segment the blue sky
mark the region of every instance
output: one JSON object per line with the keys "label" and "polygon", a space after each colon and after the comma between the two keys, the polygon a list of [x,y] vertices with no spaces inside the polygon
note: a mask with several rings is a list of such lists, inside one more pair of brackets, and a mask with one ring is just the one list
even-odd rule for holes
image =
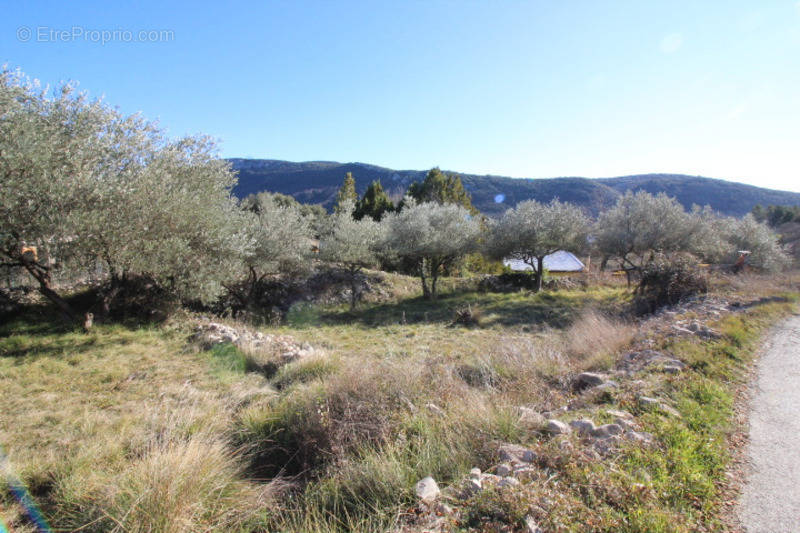
{"label": "blue sky", "polygon": [[[0,22],[0,61],[50,85],[72,79],[93,96],[102,96],[126,113],[139,111],[160,122],[172,136],[206,132],[219,140],[222,156],[309,160],[361,161],[401,169],[445,168],[459,171],[529,177],[579,176],[598,177],[649,172],[673,172],[724,178],[769,187],[800,191],[800,4],[797,0],[719,1],[488,1],[288,2],[6,2]],[[141,30],[172,32],[154,42],[132,42]],[[118,33],[111,42],[101,43],[103,30]]]}

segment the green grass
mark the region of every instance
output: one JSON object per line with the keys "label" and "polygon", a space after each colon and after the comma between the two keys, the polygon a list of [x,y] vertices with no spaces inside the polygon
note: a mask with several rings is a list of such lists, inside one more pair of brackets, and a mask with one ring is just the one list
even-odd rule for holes
{"label": "green grass", "polygon": [[[634,412],[658,441],[655,448],[631,447],[609,464],[586,459],[579,448],[565,449],[519,421],[516,406],[531,405],[540,410],[556,408],[575,398],[567,378],[590,365],[607,366],[624,346],[608,341],[593,355],[593,325],[580,326],[590,308],[613,315],[626,305],[630,294],[618,286],[542,293],[480,294],[452,286],[434,303],[414,296],[414,279],[391,277],[410,297],[387,303],[364,302],[354,313],[345,306],[298,306],[291,311],[284,326],[270,330],[311,344],[320,352],[310,358],[267,369],[264,361],[227,343],[201,352],[187,349],[188,323],[180,321],[144,327],[99,324],[89,335],[38,314],[0,326],[0,399],[4,406],[0,438],[15,470],[30,488],[52,525],[63,530],[108,531],[119,521],[128,531],[167,530],[180,520],[188,530],[231,531],[381,531],[393,527],[404,510],[414,504],[413,484],[431,474],[444,486],[459,482],[474,465],[484,469],[493,465],[496,440],[533,446],[542,456],[540,475],[517,491],[486,491],[468,501],[454,531],[493,531],[509,525],[518,527],[529,512],[548,531],[693,531],[701,528],[720,529],[719,483],[728,463],[726,437],[732,415],[734,387],[743,380],[754,349],[769,326],[794,308],[794,299],[766,300],[719,322],[720,340],[658,341],[691,367],[677,376],[646,373],[642,376],[653,393],[669,399],[682,415],[679,420],[643,410],[625,388],[592,401]],[[468,305],[483,312],[479,328],[451,326],[455,311]],[[19,510],[6,494],[0,501],[0,516],[23,531],[25,526]],[[282,482],[269,482],[275,476],[290,476]]]}

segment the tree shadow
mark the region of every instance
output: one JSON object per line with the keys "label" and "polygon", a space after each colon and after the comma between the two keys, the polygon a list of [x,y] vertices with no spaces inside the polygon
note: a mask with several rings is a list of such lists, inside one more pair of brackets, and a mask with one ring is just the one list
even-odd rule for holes
{"label": "tree shadow", "polygon": [[482,323],[484,327],[498,326],[509,327],[525,325],[540,325],[559,329],[569,326],[583,307],[589,305],[615,313],[622,309],[618,297],[575,291],[562,291],[502,293],[485,293],[470,291],[460,291],[441,295],[435,302],[420,297],[394,302],[362,306],[354,311],[339,309],[324,310],[317,315],[319,322],[326,325],[355,324],[372,327],[402,324],[436,324],[449,325],[453,323],[456,311],[469,306],[480,310],[483,316]]}

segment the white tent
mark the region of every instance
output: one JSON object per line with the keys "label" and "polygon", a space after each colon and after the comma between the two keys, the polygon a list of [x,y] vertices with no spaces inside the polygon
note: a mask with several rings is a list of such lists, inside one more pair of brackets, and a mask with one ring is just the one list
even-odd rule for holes
{"label": "white tent", "polygon": [[[544,257],[544,267],[547,271],[554,272],[579,272],[585,270],[585,265],[573,254],[567,251],[560,250]],[[531,266],[518,259],[504,259],[503,264],[509,267],[514,271],[530,271],[535,270]]]}

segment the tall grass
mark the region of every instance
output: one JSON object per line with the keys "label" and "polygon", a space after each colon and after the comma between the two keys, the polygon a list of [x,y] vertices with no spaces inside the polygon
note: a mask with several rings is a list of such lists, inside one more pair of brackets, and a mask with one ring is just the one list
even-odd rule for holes
{"label": "tall grass", "polygon": [[593,309],[588,309],[580,314],[578,318],[568,327],[564,334],[567,351],[572,357],[580,361],[580,366],[584,369],[597,370],[607,368],[611,365],[617,352],[626,346],[630,345],[634,338],[637,330],[633,324],[620,320],[615,320]]}

